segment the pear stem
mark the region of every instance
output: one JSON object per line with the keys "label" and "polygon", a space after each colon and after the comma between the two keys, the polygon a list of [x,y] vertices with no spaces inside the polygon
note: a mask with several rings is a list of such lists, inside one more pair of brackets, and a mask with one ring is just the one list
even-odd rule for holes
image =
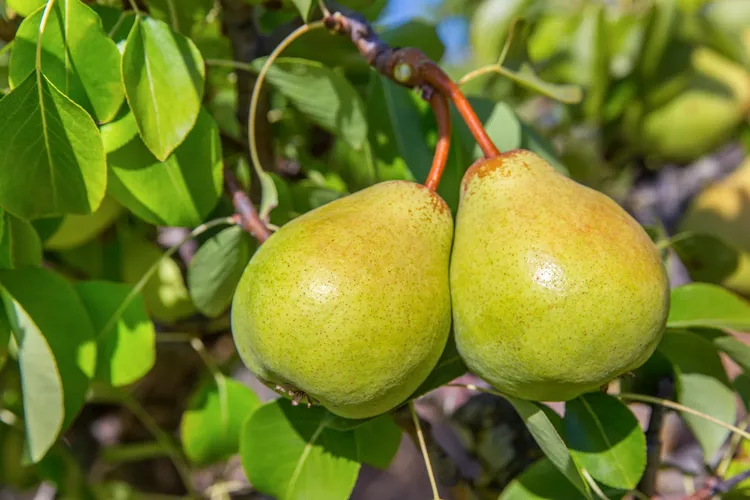
{"label": "pear stem", "polygon": [[436,64],[431,61],[422,65],[421,70],[425,80],[439,91],[448,96],[452,101],[461,115],[483,153],[486,158],[491,158],[499,156],[500,152],[486,131],[481,121],[476,114],[473,108],[465,96],[456,83],[452,81],[444,71]]}
{"label": "pear stem", "polygon": [[271,236],[271,232],[260,217],[257,211],[251,202],[248,196],[240,186],[234,175],[229,169],[224,168],[224,177],[227,190],[231,197],[236,211],[236,216],[239,220],[239,224],[261,244]]}
{"label": "pear stem", "polygon": [[433,192],[437,190],[446,165],[450,149],[451,129],[451,123],[449,105],[446,97],[442,94],[437,92],[433,92],[429,100],[431,106],[438,126],[438,137],[431,169],[425,182],[425,186]]}
{"label": "pear stem", "polygon": [[424,460],[433,494],[433,500],[441,500],[440,498],[438,489],[431,463],[420,421],[415,409],[413,400],[409,402],[409,408],[414,424],[420,447]]}

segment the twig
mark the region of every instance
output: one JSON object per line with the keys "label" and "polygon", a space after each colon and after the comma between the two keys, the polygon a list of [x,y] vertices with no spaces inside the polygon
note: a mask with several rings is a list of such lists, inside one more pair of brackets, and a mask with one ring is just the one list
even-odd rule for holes
{"label": "twig", "polygon": [[433,92],[429,99],[438,127],[438,139],[435,150],[432,166],[425,183],[425,186],[432,191],[436,191],[446,165],[449,153],[451,133],[451,123],[449,106],[446,97],[441,93]]}
{"label": "twig", "polygon": [[423,456],[429,479],[433,494],[433,500],[440,500],[439,492],[432,467],[424,436],[419,419],[414,406],[414,401],[409,401],[409,408],[413,421],[420,448]]}
{"label": "twig", "polygon": [[691,495],[686,496],[683,500],[709,500],[717,496],[721,497],[731,491],[742,482],[750,478],[750,470],[746,470],[730,478],[723,480],[719,480],[716,478],[709,478],[705,486],[698,491]]}
{"label": "twig", "polygon": [[265,241],[271,236],[271,232],[260,218],[257,211],[246,194],[239,185],[234,175],[229,169],[225,168],[224,173],[225,182],[227,190],[231,197],[234,207],[237,212],[235,216],[241,226],[261,243]]}
{"label": "twig", "polygon": [[368,63],[383,75],[401,85],[411,88],[420,88],[431,87],[450,98],[466,123],[486,157],[499,156],[499,151],[490,138],[470,104],[459,88],[442,69],[418,49],[409,47],[394,49],[380,39],[366,20],[358,14],[344,14],[339,11],[323,18],[324,26],[331,31],[348,37]]}

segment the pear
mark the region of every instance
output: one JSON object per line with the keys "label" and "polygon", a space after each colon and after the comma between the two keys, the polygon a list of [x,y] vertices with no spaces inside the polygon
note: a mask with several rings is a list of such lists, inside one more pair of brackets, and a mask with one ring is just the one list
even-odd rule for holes
{"label": "pear", "polygon": [[657,249],[641,226],[611,199],[560,174],[542,158],[527,150],[515,150],[488,160],[480,160],[470,167],[462,181],[450,275],[455,338],[458,350],[469,368],[497,389],[509,395],[534,401],[564,401],[597,389],[622,374],[643,364],[652,354],[664,332],[669,303],[668,279]]}
{"label": "pear", "polygon": [[233,299],[231,314],[233,337],[240,356],[251,371],[271,387],[294,396],[293,401],[318,402],[335,414],[347,418],[365,418],[389,411],[406,400],[434,368],[446,344],[451,323],[449,277],[449,263],[454,221],[446,204],[439,196],[418,184],[406,181],[387,181],[327,203],[290,221],[273,234],[253,256],[242,276]]}
{"label": "pear", "polygon": [[750,297],[750,229],[750,169],[750,157],[730,175],[707,188],[694,198],[681,224],[681,230],[709,234],[721,239],[740,252],[737,269],[723,281],[723,285],[745,296]]}

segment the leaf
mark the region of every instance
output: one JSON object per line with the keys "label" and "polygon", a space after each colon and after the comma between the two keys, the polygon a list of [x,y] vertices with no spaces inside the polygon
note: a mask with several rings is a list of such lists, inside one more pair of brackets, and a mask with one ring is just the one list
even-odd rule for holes
{"label": "leaf", "polygon": [[123,11],[119,8],[111,7],[99,4],[93,4],[89,7],[96,12],[101,19],[103,29],[116,44],[120,53],[122,53],[128,36],[136,19],[136,15],[132,10],[128,11]]}
{"label": "leaf", "polygon": [[173,226],[198,226],[216,205],[222,190],[223,174],[219,133],[214,121],[206,111],[201,111],[193,129],[181,145],[164,161],[157,160],[145,146],[138,135],[134,115],[129,112],[101,129],[111,175],[109,192],[113,197],[139,217],[153,224]]}
{"label": "leaf", "polygon": [[456,347],[455,340],[453,334],[451,333],[443,352],[436,365],[425,380],[419,387],[409,398],[410,400],[423,395],[465,374],[468,370]]}
{"label": "leaf", "polygon": [[156,355],[155,348],[155,333],[154,326],[147,314],[142,297],[138,294],[120,314],[119,309],[132,290],[128,284],[100,281],[77,282],[75,288],[91,318],[97,338],[97,362],[95,380],[102,382],[114,387],[128,385],[138,380],[148,373],[154,364]]}
{"label": "leaf", "polygon": [[126,96],[143,142],[156,158],[163,161],[183,142],[193,127],[199,115],[204,89],[205,69],[201,54],[190,39],[172,31],[165,23],[148,17],[137,17],[126,42],[122,58],[122,72]]}
{"label": "leaf", "polygon": [[26,17],[30,15],[45,4],[47,0],[7,0],[7,5],[15,11],[21,16]]}
{"label": "leaf", "polygon": [[94,121],[85,111],[66,97],[42,74],[32,74],[0,101],[0,157],[0,206],[17,216],[28,219],[67,213],[90,213],[98,207],[104,196],[107,181],[106,164],[101,140]]}
{"label": "leaf", "polygon": [[610,487],[625,490],[630,490],[636,487],[645,470],[646,462],[646,443],[645,436],[636,418],[628,408],[614,397],[604,394],[590,393],[567,402],[564,420],[566,441],[570,447],[571,453],[579,465],[588,471],[595,480]]}
{"label": "leaf", "polygon": [[284,399],[266,404],[255,411],[245,423],[240,440],[240,450],[243,466],[251,484],[260,491],[282,500],[348,500],[356,480],[360,466],[357,462],[357,446],[354,434],[350,432],[338,432],[328,428],[326,417],[328,413],[320,407],[306,408],[292,406],[288,400]]}
{"label": "leaf", "polygon": [[381,39],[386,43],[392,47],[415,47],[419,49],[429,58],[434,61],[440,61],[445,53],[445,48],[439,35],[435,24],[419,19],[414,19],[382,32]]}
{"label": "leaf", "polygon": [[[42,39],[41,70],[53,85],[69,98],[81,106],[99,122],[107,122],[114,118],[124,99],[124,90],[120,75],[120,55],[115,44],[103,30],[101,20],[95,12],[79,0],[57,0],[51,9]],[[35,56],[43,10],[39,10],[23,21],[16,35],[14,48],[11,54],[9,79],[13,88],[35,71]]]}
{"label": "leaf", "polygon": [[736,270],[739,262],[739,253],[717,237],[707,234],[680,233],[672,238],[671,246],[687,269],[692,279],[696,281],[719,284]]}
{"label": "leaf", "polygon": [[23,269],[0,271],[4,303],[18,348],[18,357],[21,376],[28,453],[33,462],[39,461],[49,449],[62,431],[69,426],[84,403],[90,380],[94,373],[96,360],[96,349],[93,329],[86,310],[71,285],[60,276],[46,269],[28,267]]}
{"label": "leaf", "polygon": [[[736,401],[718,352],[711,342],[692,332],[667,330],[658,348],[671,362],[675,370],[678,402],[727,423],[733,424],[736,417]],[[727,438],[729,431],[694,415],[683,413],[682,417],[702,447],[705,461],[709,463]]]}
{"label": "leaf", "polygon": [[715,285],[702,283],[693,283],[673,289],[671,295],[671,302],[667,326],[673,328],[707,327],[733,329],[743,331],[750,330],[750,304],[745,300],[723,288]]}
{"label": "leaf", "polygon": [[0,296],[0,371],[3,368],[7,359],[11,334],[11,326]]}
{"label": "leaf", "polygon": [[[746,371],[750,371],[750,346],[738,339],[734,336],[715,329],[696,328],[689,330],[711,341],[715,347],[726,354],[741,367]],[[675,330],[679,332],[683,330]]]}
{"label": "leaf", "polygon": [[37,266],[41,265],[42,257],[42,247],[40,239],[35,229],[28,221],[16,217],[8,213],[0,214],[0,219],[3,230],[0,234],[0,268],[18,268],[26,266]]}
{"label": "leaf", "polygon": [[521,122],[521,130],[522,134],[520,147],[536,153],[552,165],[556,170],[564,175],[569,176],[569,172],[567,168],[558,157],[553,145],[543,136],[533,128]]}
{"label": "leaf", "polygon": [[377,74],[373,74],[368,92],[367,105],[368,135],[378,180],[413,180],[419,178],[426,178],[432,161],[432,153],[427,147],[425,141],[425,131],[421,128],[422,114],[426,102],[419,108],[414,98],[407,89]]}
{"label": "leaf", "polygon": [[195,26],[205,19],[214,5],[214,0],[149,0],[149,14],[156,19],[160,20],[170,25],[174,31],[190,36],[193,32]]}
{"label": "leaf", "polygon": [[315,5],[314,0],[292,0],[298,10],[303,21],[307,22],[309,21],[309,17]]}
{"label": "leaf", "polygon": [[98,236],[113,224],[123,213],[123,207],[110,196],[106,196],[97,210],[90,214],[80,215],[65,215],[57,229],[44,241],[44,248],[51,250],[62,250],[74,248],[92,240]]}
{"label": "leaf", "polygon": [[534,500],[538,499],[561,500],[577,500],[581,499],[581,494],[570,482],[552,463],[548,458],[542,458],[525,470],[505,488],[498,500]]}
{"label": "leaf", "polygon": [[[367,123],[363,103],[351,83],[343,76],[320,63],[306,59],[290,58],[280,58],[274,61],[267,74],[267,81],[289,99],[294,106],[316,123],[326,130],[342,138],[355,149],[359,150],[367,139]],[[253,65],[258,71],[265,62],[266,58],[253,60]]]}
{"label": "leaf", "polygon": [[353,431],[356,442],[358,461],[384,470],[388,468],[399,448],[401,442],[402,432],[391,415],[386,414],[371,420],[358,427]]}
{"label": "leaf", "polygon": [[248,234],[239,226],[234,226],[223,230],[206,241],[196,253],[188,265],[187,276],[188,287],[191,297],[197,308],[201,313],[209,317],[218,317],[229,307],[237,285],[244,270],[252,254],[251,240]]}
{"label": "leaf", "polygon": [[260,406],[260,400],[250,388],[235,380],[219,375],[218,379],[213,377],[202,383],[191,397],[180,424],[180,435],[185,453],[192,462],[198,465],[205,465],[227,459],[232,455],[238,453],[240,444],[239,438],[243,425],[254,410]]}
{"label": "leaf", "polygon": [[560,418],[550,410],[546,412],[540,404],[504,395],[507,400],[512,404],[539,446],[550,461],[573,485],[581,493],[587,498],[591,498],[589,490],[582,478],[581,474],[560,434],[563,424]]}

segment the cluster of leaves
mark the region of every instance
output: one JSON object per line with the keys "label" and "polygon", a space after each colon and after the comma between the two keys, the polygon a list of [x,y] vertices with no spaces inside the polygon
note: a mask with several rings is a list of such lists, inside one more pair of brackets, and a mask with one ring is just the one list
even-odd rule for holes
{"label": "cluster of leaves", "polygon": [[[131,389],[154,367],[160,330],[179,331],[180,322],[197,317],[215,321],[218,333],[226,333],[228,309],[237,282],[257,244],[237,226],[216,230],[234,210],[221,188],[226,165],[252,190],[238,93],[245,91],[234,69],[256,74],[265,59],[237,63],[221,27],[222,10],[209,0],[150,0],[127,12],[104,1],[88,5],[78,0],[5,0],[23,19],[14,38],[0,53],[0,78],[7,74],[7,90],[0,99],[0,376],[2,386],[0,440],[23,450],[24,464],[1,464],[0,481],[23,487],[45,478],[71,498],[127,497],[118,483],[89,484],[74,454],[61,439],[88,400],[119,404],[144,417]],[[261,118],[259,141],[279,166],[265,177],[260,214],[279,226],[302,213],[377,182],[392,179],[425,180],[438,132],[428,105],[416,95],[372,71],[346,39],[318,30],[293,43],[269,71],[268,108]],[[253,487],[281,499],[307,498],[344,499],[350,495],[362,464],[386,468],[398,449],[402,434],[390,414],[363,422],[338,419],[322,408],[296,408],[284,399],[262,403],[256,394],[207,360],[208,373],[193,393],[180,423],[180,448],[160,429],[152,429],[161,446],[182,469],[216,463],[238,453]],[[545,454],[502,492],[502,498],[591,498],[593,486],[615,499],[636,487],[646,465],[646,440],[635,418],[623,401],[612,395],[590,394],[568,403],[564,419],[542,404],[508,398]],[[634,392],[649,392],[648,384],[664,374],[677,380],[677,402],[728,424],[735,423],[736,391],[748,405],[747,375],[730,383],[718,356],[723,353],[750,370],[750,349],[724,330],[750,330],[750,305],[717,285],[698,283],[674,289],[667,334],[656,355],[628,381]],[[501,151],[521,147],[536,151],[567,174],[552,145],[512,107],[487,92],[472,97],[472,104]],[[460,118],[454,116],[453,145],[439,192],[455,213],[460,178],[480,152]],[[432,24],[416,21],[380,33],[392,46],[416,46],[438,61],[445,50]],[[725,248],[719,240],[693,236],[670,240],[657,233],[655,239],[689,254],[700,265],[702,280],[719,282],[712,249]],[[256,5],[259,30],[270,38],[288,31],[297,16],[310,17],[316,2],[298,0],[276,11]],[[162,226],[195,228],[201,246],[191,259],[177,259],[155,242]],[[728,435],[726,430],[686,412],[683,417],[700,442],[709,465]],[[416,398],[466,372],[453,346],[449,346],[432,374],[414,394]],[[570,88],[545,84],[519,63],[511,78],[558,97],[568,95]],[[351,1],[343,3],[375,19],[386,2]],[[193,343],[205,357],[201,342]]]}

